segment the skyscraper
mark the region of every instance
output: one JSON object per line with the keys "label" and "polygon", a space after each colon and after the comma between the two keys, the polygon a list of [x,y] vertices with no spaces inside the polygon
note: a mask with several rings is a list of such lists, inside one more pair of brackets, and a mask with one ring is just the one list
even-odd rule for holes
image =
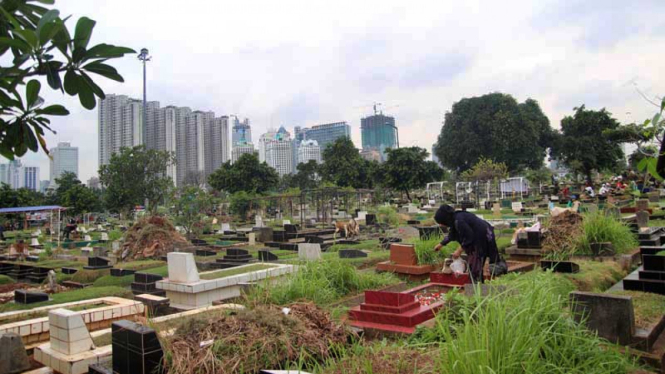
{"label": "skyscraper", "polygon": [[[117,153],[123,147],[131,147],[143,144],[142,103],[140,100],[132,99],[124,95],[119,95],[107,94],[105,99],[100,99],[98,108],[98,158],[100,166],[108,164],[112,154]],[[159,102],[149,102],[146,108],[151,108],[150,113],[146,115],[150,117],[155,109],[159,107]],[[151,135],[147,135],[151,142],[156,142],[153,132]]]}
{"label": "skyscraper", "polygon": [[219,168],[229,159],[228,143],[228,116],[223,116],[218,118],[214,118],[208,121],[205,130],[205,135],[204,146],[206,150],[205,155],[205,171],[206,177]]}
{"label": "skyscraper", "polygon": [[321,153],[320,148],[318,144],[315,140],[303,140],[298,147],[297,160],[297,164],[303,163],[307,163],[308,161],[313,160],[320,164],[321,160]]}
{"label": "skyscraper", "polygon": [[251,128],[249,119],[245,118],[242,122],[235,116],[233,116],[232,137],[232,147],[235,147],[236,145],[252,143]]}
{"label": "skyscraper", "polygon": [[237,144],[232,150],[232,156],[231,163],[233,164],[238,161],[238,160],[243,154],[250,153],[255,153],[254,147],[253,144],[249,143],[244,143],[246,144]]}
{"label": "skyscraper", "polygon": [[388,148],[397,148],[398,144],[398,131],[395,125],[395,117],[387,116],[382,113],[375,113],[375,114],[361,119],[361,125],[362,147],[363,150],[376,150],[380,152],[382,160],[385,160],[385,150]]}
{"label": "skyscraper", "polygon": [[350,127],[346,122],[337,122],[335,123],[324,124],[313,126],[312,128],[299,130],[305,132],[304,138],[307,139],[316,140],[322,152],[323,152],[328,145],[336,141],[338,138],[351,136]]}
{"label": "skyscraper", "polygon": [[294,168],[293,147],[293,143],[290,137],[290,133],[282,126],[275,134],[274,139],[267,141],[265,144],[266,149],[265,162],[277,171],[280,176],[293,173]]}
{"label": "skyscraper", "polygon": [[49,175],[50,185],[55,188],[57,185],[55,181],[58,178],[65,172],[72,172],[78,177],[79,173],[78,164],[78,147],[72,147],[69,142],[62,142],[56,147],[51,150],[50,171]]}
{"label": "skyscraper", "polygon": [[266,155],[267,143],[274,140],[277,134],[277,131],[273,129],[268,129],[267,133],[262,134],[259,139],[258,150],[259,162],[266,162]]}
{"label": "skyscraper", "polygon": [[20,171],[20,179],[21,177],[19,188],[26,188],[35,191],[40,191],[40,176],[39,167],[27,166],[23,166]]}

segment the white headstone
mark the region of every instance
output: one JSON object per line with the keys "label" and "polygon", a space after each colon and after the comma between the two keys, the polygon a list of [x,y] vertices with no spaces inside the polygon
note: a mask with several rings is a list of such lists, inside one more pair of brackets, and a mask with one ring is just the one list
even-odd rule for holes
{"label": "white headstone", "polygon": [[89,242],[92,241],[91,237],[89,236],[91,235],[85,235],[84,237],[84,241],[85,241]]}
{"label": "white headstone", "polygon": [[221,231],[224,232],[229,231],[231,230],[230,225],[229,223],[222,223],[221,226]]}
{"label": "white headstone", "polygon": [[120,249],[120,243],[119,241],[116,241],[112,242],[112,250],[115,251],[116,251]]}
{"label": "white headstone", "polygon": [[32,238],[31,241],[31,246],[39,246],[40,244],[37,238]]}
{"label": "white headstone", "polygon": [[366,218],[366,216],[368,212],[366,211],[359,211],[358,214],[358,220],[365,220]]}
{"label": "white headstone", "polygon": [[89,351],[95,348],[91,337],[83,320],[82,315],[76,312],[61,308],[49,312],[49,319],[50,345],[51,349],[68,356],[74,355]]}
{"label": "white headstone", "polygon": [[299,243],[298,246],[298,255],[299,259],[307,260],[308,261],[321,259],[321,248],[320,244],[316,243]]}
{"label": "white headstone", "polygon": [[213,225],[216,225],[218,223],[218,219],[216,218],[214,218],[212,222]]}
{"label": "white headstone", "polygon": [[171,252],[167,254],[167,260],[169,281],[179,283],[194,283],[200,281],[200,279],[193,254],[192,253],[176,252]]}
{"label": "white headstone", "polygon": [[257,215],[255,218],[255,227],[263,227],[263,221],[261,217]]}
{"label": "white headstone", "polygon": [[291,224],[291,221],[289,220],[283,220],[283,225]]}
{"label": "white headstone", "polygon": [[85,247],[81,249],[81,255],[86,257],[90,257],[91,256],[93,252],[93,248],[89,247]]}
{"label": "white headstone", "polygon": [[104,232],[102,232],[101,235],[101,240],[106,241],[110,240],[109,239],[108,233]]}
{"label": "white headstone", "polygon": [[514,212],[518,213],[522,211],[523,207],[522,203],[520,202],[513,202],[512,204],[512,208],[513,212]]}
{"label": "white headstone", "polygon": [[83,226],[81,226],[76,229],[82,233],[86,234],[89,231]]}
{"label": "white headstone", "polygon": [[249,233],[248,236],[248,241],[249,245],[255,245],[256,243],[256,233]]}
{"label": "white headstone", "polygon": [[99,230],[103,230],[103,228],[101,224],[98,224],[97,229]]}

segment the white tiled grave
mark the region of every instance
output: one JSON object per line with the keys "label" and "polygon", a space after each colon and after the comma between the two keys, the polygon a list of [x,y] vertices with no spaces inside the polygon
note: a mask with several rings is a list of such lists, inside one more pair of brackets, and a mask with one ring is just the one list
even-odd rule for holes
{"label": "white tiled grave", "polygon": [[13,332],[20,335],[26,348],[50,340],[50,324],[49,317],[30,317],[38,316],[56,309],[79,308],[85,307],[90,308],[74,312],[81,316],[90,331],[94,331],[110,327],[111,322],[122,319],[132,319],[143,315],[145,306],[141,303],[133,300],[116,297],[100,298],[35,308],[27,310],[8,312],[0,314],[0,323],[8,321],[0,326],[0,332]]}
{"label": "white tiled grave", "polygon": [[[167,255],[169,278],[156,282],[156,288],[166,291],[166,295],[170,300],[170,306],[177,309],[188,310],[210,306],[213,302],[241,296],[241,285],[265,279],[281,276],[292,272],[296,269],[293,265],[279,264],[271,264],[272,268],[252,271],[245,273],[210,280],[200,279],[194,260],[193,254],[189,253],[172,252]],[[255,263],[231,268],[237,270],[253,267]],[[206,274],[228,271],[230,269],[224,269],[201,273]]]}
{"label": "white tiled grave", "polygon": [[111,356],[111,346],[96,348],[93,343],[92,338],[81,315],[76,312],[65,309],[57,309],[49,312],[49,323],[51,331],[50,342],[39,346],[34,351],[34,360],[51,368],[56,372],[64,374],[87,374],[89,365],[105,361]]}

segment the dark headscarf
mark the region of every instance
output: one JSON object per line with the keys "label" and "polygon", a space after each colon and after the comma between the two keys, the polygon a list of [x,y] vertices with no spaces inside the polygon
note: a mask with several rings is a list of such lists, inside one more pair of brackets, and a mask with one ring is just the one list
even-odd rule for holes
{"label": "dark headscarf", "polygon": [[440,206],[440,207],[436,212],[434,217],[435,221],[439,224],[443,224],[449,227],[453,227],[454,223],[454,217],[455,209],[447,204],[445,204]]}

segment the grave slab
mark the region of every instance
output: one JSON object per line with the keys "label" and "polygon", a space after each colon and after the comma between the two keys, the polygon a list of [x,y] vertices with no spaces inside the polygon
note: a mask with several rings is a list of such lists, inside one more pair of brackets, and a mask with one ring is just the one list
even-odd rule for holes
{"label": "grave slab", "polygon": [[339,250],[339,258],[365,258],[368,256],[367,252],[362,251],[357,249],[343,249]]}
{"label": "grave slab", "polygon": [[171,252],[167,254],[167,259],[169,279],[173,282],[182,283],[192,283],[199,282],[200,280],[193,254],[180,252]]}
{"label": "grave slab", "polygon": [[312,243],[299,243],[298,246],[298,255],[299,259],[310,261],[319,260],[321,259],[321,245]]}
{"label": "grave slab", "polygon": [[631,297],[625,296],[576,291],[572,291],[569,296],[572,304],[574,317],[579,322],[584,322],[590,330],[597,331],[599,336],[608,340],[613,343],[617,343],[623,345],[629,345],[635,332],[635,323],[633,306]]}

